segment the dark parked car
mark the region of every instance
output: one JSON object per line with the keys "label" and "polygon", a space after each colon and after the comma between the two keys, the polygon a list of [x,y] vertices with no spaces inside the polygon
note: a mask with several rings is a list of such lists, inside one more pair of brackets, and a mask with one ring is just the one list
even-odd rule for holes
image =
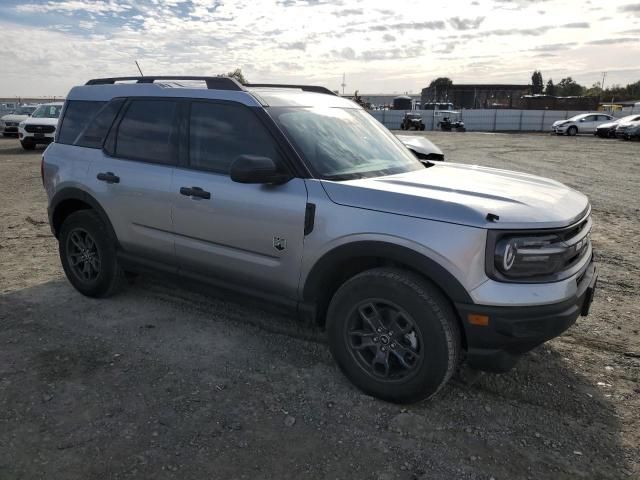
{"label": "dark parked car", "polygon": [[410,113],[406,112],[401,124],[400,128],[403,130],[409,130],[413,129],[422,131],[426,129],[420,113]]}
{"label": "dark parked car", "polygon": [[616,138],[616,129],[621,126],[628,124],[626,123],[634,122],[640,120],[640,115],[630,115],[625,117],[618,119],[614,121],[601,124],[597,127],[594,133],[596,135],[603,138]]}
{"label": "dark parked car", "polygon": [[625,140],[640,139],[640,121],[637,121],[627,126],[626,126],[623,137]]}

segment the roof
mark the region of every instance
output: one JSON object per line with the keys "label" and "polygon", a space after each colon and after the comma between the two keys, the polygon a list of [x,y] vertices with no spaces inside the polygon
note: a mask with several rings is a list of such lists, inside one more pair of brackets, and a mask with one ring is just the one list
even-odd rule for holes
{"label": "roof", "polygon": [[115,97],[131,97],[135,96],[214,99],[233,101],[252,107],[263,106],[314,106],[356,108],[361,108],[352,101],[341,98],[329,90],[323,87],[303,85],[259,84],[241,84],[229,77],[189,77],[159,76],[161,77],[122,77],[95,79],[88,81],[86,85],[72,88],[67,98],[69,100],[107,101]]}

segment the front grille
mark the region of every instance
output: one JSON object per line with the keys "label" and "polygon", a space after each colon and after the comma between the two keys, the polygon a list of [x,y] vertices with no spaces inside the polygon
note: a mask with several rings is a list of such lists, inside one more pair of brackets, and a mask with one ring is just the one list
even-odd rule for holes
{"label": "front grille", "polygon": [[591,242],[591,237],[590,237],[592,225],[591,217],[588,216],[577,224],[561,231],[558,235],[569,248],[565,256],[562,270],[569,270],[582,260],[589,250]]}
{"label": "front grille", "polygon": [[26,125],[25,128],[26,132],[33,133],[54,133],[55,131],[55,127],[51,125]]}
{"label": "front grille", "polygon": [[4,125],[9,126],[18,126],[18,122],[14,122],[8,121],[4,123],[6,124]]}

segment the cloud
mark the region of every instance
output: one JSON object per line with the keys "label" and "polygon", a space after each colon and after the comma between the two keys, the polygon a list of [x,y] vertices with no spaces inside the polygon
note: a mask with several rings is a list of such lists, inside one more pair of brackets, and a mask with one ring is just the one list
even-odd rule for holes
{"label": "cloud", "polygon": [[485,18],[486,17],[481,17],[471,18],[467,18],[453,17],[448,20],[449,24],[456,30],[464,30],[477,29],[481,25]]}
{"label": "cloud", "polygon": [[590,27],[590,24],[587,22],[576,22],[572,23],[569,23],[562,25],[562,28],[575,28],[579,29],[581,28],[585,28],[585,29]]}
{"label": "cloud", "polygon": [[390,42],[396,40],[396,37],[390,34],[386,34],[384,35],[383,36],[383,40]]}
{"label": "cloud", "polygon": [[283,43],[278,45],[279,48],[287,50],[298,50],[305,51],[307,47],[307,46],[306,42],[300,41],[295,41],[297,42]]}
{"label": "cloud", "polygon": [[565,50],[577,44],[574,42],[568,42],[564,43],[557,43],[540,45],[530,49],[531,51],[554,52],[560,50]]}
{"label": "cloud", "polygon": [[626,13],[631,13],[637,16],[640,16],[640,3],[635,3],[637,4],[629,4],[621,6],[618,9],[619,12]]}
{"label": "cloud", "polygon": [[363,15],[363,10],[359,8],[354,8],[350,9],[345,9],[332,12],[335,16],[339,17],[350,16],[359,15]]}
{"label": "cloud", "polygon": [[617,38],[603,39],[591,41],[587,42],[588,45],[613,45],[623,43],[638,42],[638,38],[621,37],[623,38]]}

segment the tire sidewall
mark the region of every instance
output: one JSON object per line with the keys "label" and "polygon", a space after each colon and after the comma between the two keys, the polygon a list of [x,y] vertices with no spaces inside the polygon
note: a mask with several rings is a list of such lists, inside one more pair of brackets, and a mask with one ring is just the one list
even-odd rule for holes
{"label": "tire sidewall", "polygon": [[[450,353],[448,349],[448,341],[443,322],[446,322],[445,313],[432,302],[427,301],[407,284],[381,276],[360,276],[351,280],[335,294],[328,311],[327,330],[331,352],[342,371],[358,388],[371,395],[388,400],[402,403],[416,401],[436,392],[445,380],[449,369]],[[348,317],[358,303],[371,298],[385,299],[400,306],[411,316],[422,339],[422,360],[418,370],[407,378],[395,381],[383,382],[371,376],[359,365],[345,339]]]}
{"label": "tire sidewall", "polygon": [[[62,265],[68,280],[81,294],[91,297],[99,297],[109,293],[114,283],[115,277],[119,275],[119,267],[117,263],[115,243],[111,238],[105,225],[94,212],[83,210],[72,214],[65,220],[61,228],[59,239],[59,253]],[[96,279],[90,282],[83,281],[73,272],[67,253],[67,244],[70,234],[77,228],[81,228],[87,231],[96,243],[96,249],[100,259],[100,271]]]}

